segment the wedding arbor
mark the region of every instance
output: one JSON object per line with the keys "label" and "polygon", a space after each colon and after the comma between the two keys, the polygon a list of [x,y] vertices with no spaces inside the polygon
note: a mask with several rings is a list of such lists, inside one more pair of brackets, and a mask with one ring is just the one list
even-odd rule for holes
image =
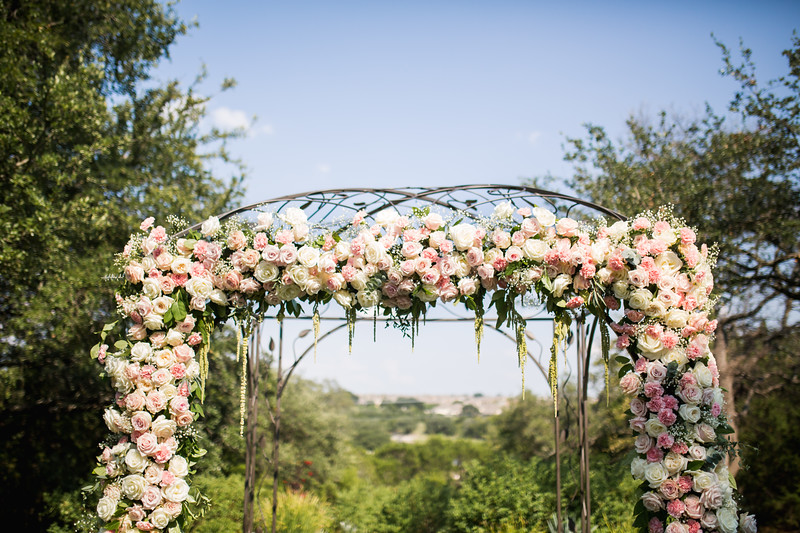
{"label": "wedding arbor", "polygon": [[[649,532],[756,531],[754,517],[739,513],[724,459],[730,445],[716,363],[709,347],[717,321],[711,320],[714,251],[696,243],[695,231],[665,209],[626,220],[621,215],[569,196],[520,186],[472,185],[458,187],[330,190],[286,196],[237,209],[193,226],[173,219],[171,232],[147,218],[120,255],[117,265],[124,275],[116,298],[126,333],[110,347],[106,342],[118,323],[107,324],[92,354],[103,364],[118,399],[103,415],[111,432],[96,469],[103,492],[96,511],[110,531],[181,531],[196,493],[189,483],[189,469],[203,457],[191,425],[202,410],[212,330],[232,318],[245,338],[258,320],[310,314],[318,337],[320,305],[341,306],[352,339],[357,319],[365,314],[384,317],[414,339],[427,310],[438,302],[460,304],[473,314],[476,345],[479,352],[487,312],[493,308],[497,327],[507,327],[516,342],[522,376],[527,356],[524,305],[544,305],[555,323],[548,374],[557,415],[558,356],[572,324],[577,324],[582,374],[586,380],[592,338],[599,336],[603,360],[609,362],[609,327],[617,334],[616,348],[625,351],[619,386],[630,396],[630,422],[637,454],[630,471],[641,483],[641,497],[634,510],[637,528]],[[584,529],[588,532],[588,448],[582,443]],[[585,436],[585,410],[579,427]]]}

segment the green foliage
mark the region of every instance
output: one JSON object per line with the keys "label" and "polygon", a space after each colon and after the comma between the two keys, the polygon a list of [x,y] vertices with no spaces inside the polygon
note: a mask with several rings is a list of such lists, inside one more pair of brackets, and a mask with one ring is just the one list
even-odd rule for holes
{"label": "green foliage", "polygon": [[110,286],[99,281],[109,270],[113,256],[126,243],[130,229],[151,214],[163,222],[170,213],[195,221],[227,207],[241,195],[239,175],[226,179],[211,177],[206,164],[211,160],[228,160],[223,147],[229,135],[221,131],[205,137],[196,129],[207,100],[173,83],[158,87],[147,75],[186,29],[170,6],[154,0],[78,0],[67,3],[55,0],[33,2],[6,1],[0,5],[0,167],[0,323],[0,470],[0,497],[8,507],[16,509],[11,523],[21,530],[43,530],[54,515],[43,506],[46,498],[75,488],[76,479],[83,479],[105,429],[98,413],[113,399],[89,356],[97,332],[112,315],[115,304]]}
{"label": "green foliage", "polygon": [[433,436],[424,442],[412,444],[391,443],[376,450],[373,457],[376,472],[379,479],[386,484],[394,484],[411,479],[420,474],[438,474],[443,478],[447,478],[453,473],[459,472],[463,464],[474,459],[482,460],[490,457],[490,449],[484,442],[460,439],[450,439],[437,436]]}
{"label": "green foliage", "polygon": [[448,513],[451,523],[452,531],[463,532],[484,532],[514,530],[546,530],[546,521],[554,507],[552,495],[552,486],[545,488],[545,480],[553,476],[545,474],[546,467],[536,459],[528,463],[519,462],[507,456],[501,456],[482,464],[472,463],[468,466],[463,478],[462,484],[451,501]]}

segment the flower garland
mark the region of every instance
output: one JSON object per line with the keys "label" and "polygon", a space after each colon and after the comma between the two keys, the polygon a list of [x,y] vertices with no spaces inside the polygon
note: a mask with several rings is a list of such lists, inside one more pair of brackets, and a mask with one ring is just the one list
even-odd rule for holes
{"label": "flower garland", "polygon": [[634,510],[636,527],[649,533],[756,532],[755,518],[737,512],[733,484],[722,459],[730,446],[724,435],[729,432],[716,363],[709,347],[717,322],[708,318],[712,303],[714,252],[696,244],[695,232],[667,209],[608,226],[602,219],[592,227],[539,208],[516,209],[508,202],[498,205],[491,217],[478,220],[457,215],[449,219],[423,208],[404,216],[391,208],[378,213],[370,225],[363,211],[335,230],[312,227],[302,209],[290,208],[279,214],[261,213],[255,226],[231,219],[223,225],[214,216],[181,238],[172,238],[148,217],[117,259],[125,279],[117,295],[118,310],[130,326],[112,350],[105,343],[115,324],[106,325],[92,354],[101,362],[117,393],[116,404],[105,410],[104,419],[113,433],[102,447],[97,473],[102,494],[96,510],[106,532],[182,531],[187,517],[203,498],[186,480],[202,453],[191,425],[202,410],[210,335],[214,327],[233,317],[242,324],[271,308],[279,317],[302,314],[301,300],[316,308],[332,300],[345,309],[351,344],[356,310],[378,308],[413,337],[427,308],[442,302],[460,302],[475,313],[475,335],[479,350],[487,293],[501,323],[513,327],[524,354],[524,319],[515,308],[524,296],[536,298],[555,316],[557,334],[551,354],[550,379],[555,393],[558,346],[575,314],[587,310],[600,318],[605,361],[609,344],[605,322],[618,334],[617,348],[627,350],[631,357],[621,356],[620,388],[630,396],[630,425],[636,437],[632,475],[641,482],[641,497]]}

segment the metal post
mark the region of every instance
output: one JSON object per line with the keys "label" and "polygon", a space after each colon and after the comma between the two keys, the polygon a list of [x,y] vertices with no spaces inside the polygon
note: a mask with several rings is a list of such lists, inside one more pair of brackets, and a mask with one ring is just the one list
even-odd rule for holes
{"label": "metal post", "polygon": [[584,316],[579,316],[577,322],[577,355],[578,377],[578,421],[581,503],[581,527],[582,533],[590,533],[591,528],[590,523],[591,519],[589,459],[587,401],[589,374],[589,348],[587,344],[585,321]]}
{"label": "metal post", "polygon": [[281,321],[279,328],[278,366],[276,380],[276,395],[274,421],[273,446],[273,487],[272,510],[272,533],[277,533],[277,517],[279,470],[279,448],[280,428],[281,406],[281,393],[283,378],[282,363],[283,341],[283,321]]}
{"label": "metal post", "polygon": [[257,416],[260,348],[261,350],[261,323],[256,328],[255,334],[250,340],[248,354],[248,375],[247,406],[248,410],[247,419],[246,450],[246,467],[243,524],[243,533],[249,533],[253,532],[255,508],[256,467],[257,451]]}

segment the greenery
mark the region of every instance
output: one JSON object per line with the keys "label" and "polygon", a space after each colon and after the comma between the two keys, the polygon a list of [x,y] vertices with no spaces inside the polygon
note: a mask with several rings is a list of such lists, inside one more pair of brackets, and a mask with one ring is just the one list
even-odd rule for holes
{"label": "greenery", "polygon": [[230,206],[241,197],[241,171],[234,163],[230,180],[211,176],[205,164],[211,160],[228,161],[223,145],[230,135],[219,131],[206,136],[197,130],[207,99],[175,83],[157,84],[147,75],[187,29],[169,6],[155,0],[43,0],[34,2],[0,1],[0,183],[0,344],[0,479],[0,498],[11,512],[7,528],[42,532],[61,507],[52,505],[54,495],[71,490],[88,477],[97,443],[106,432],[98,413],[113,399],[88,355],[98,329],[114,312],[112,286],[101,281],[131,231],[148,214],[164,220],[171,214],[195,221]]}

